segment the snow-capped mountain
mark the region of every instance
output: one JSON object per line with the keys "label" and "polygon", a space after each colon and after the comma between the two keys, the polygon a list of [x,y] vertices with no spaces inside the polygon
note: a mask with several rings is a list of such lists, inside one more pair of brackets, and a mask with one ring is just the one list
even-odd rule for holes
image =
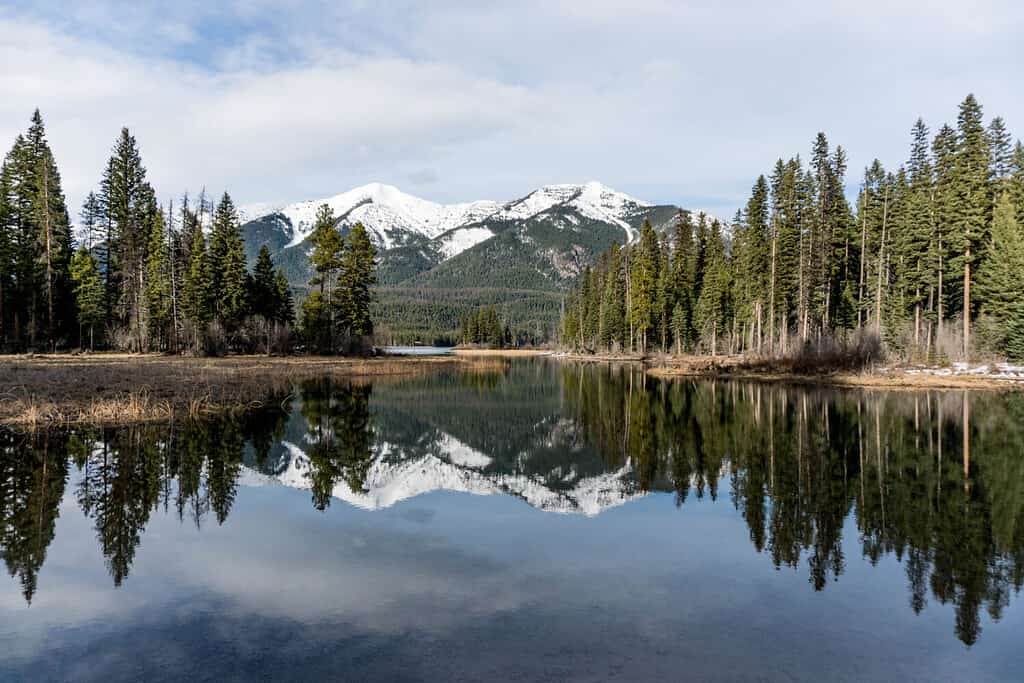
{"label": "snow-capped mountain", "polygon": [[446,260],[493,236],[495,232],[484,224],[491,222],[524,221],[541,215],[555,207],[571,208],[583,218],[620,226],[630,240],[634,234],[634,227],[626,220],[638,210],[651,205],[596,182],[583,184],[551,185],[540,188],[521,198],[505,202],[485,200],[452,204],[441,204],[409,195],[391,185],[372,183],[331,197],[278,206],[261,204],[244,207],[240,212],[243,222],[275,219],[287,239],[284,248],[297,247],[312,233],[318,208],[326,203],[342,225],[352,225],[360,221],[367,229],[379,249],[388,250],[408,243],[412,235],[437,241],[437,249]]}
{"label": "snow-capped mountain", "polygon": [[387,329],[433,333],[463,313],[483,305],[499,307],[512,326],[525,325],[531,330],[551,328],[558,322],[559,297],[587,266],[592,266],[611,246],[636,240],[646,220],[660,233],[670,233],[680,207],[648,203],[597,182],[546,185],[509,201],[484,200],[446,205],[415,197],[387,184],[373,183],[328,198],[283,205],[254,205],[241,210],[247,259],[253,264],[262,246],[267,246],[274,262],[296,289],[304,289],[313,276],[309,258],[312,247],[309,241],[318,208],[324,203],[332,208],[339,229],[344,233],[358,222],[365,226],[378,250],[378,282],[388,299],[379,299],[378,319]]}
{"label": "snow-capped mountain", "polygon": [[402,192],[394,186],[378,183],[372,183],[328,198],[301,202],[280,206],[257,205],[241,209],[242,220],[247,221],[278,215],[287,221],[290,235],[287,247],[297,246],[312,233],[318,208],[324,204],[330,206],[338,220],[350,225],[360,221],[368,230],[379,248],[388,249],[397,244],[403,233],[413,233],[429,238],[434,238],[456,227],[481,220],[499,209],[498,202],[484,201],[445,205],[432,202]]}

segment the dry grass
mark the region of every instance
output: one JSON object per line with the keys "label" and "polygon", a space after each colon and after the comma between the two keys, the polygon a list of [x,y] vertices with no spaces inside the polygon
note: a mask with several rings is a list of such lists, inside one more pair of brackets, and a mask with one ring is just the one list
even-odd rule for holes
{"label": "dry grass", "polygon": [[485,362],[459,357],[344,358],[240,356],[214,359],[122,354],[98,354],[83,356],[13,356],[0,358],[0,423],[34,425],[85,423],[105,424],[165,420],[176,414],[195,416],[259,405],[275,392],[288,392],[296,382],[320,377],[357,378],[400,377],[450,367],[474,367]]}
{"label": "dry grass", "polygon": [[456,348],[453,352],[455,356],[470,357],[529,357],[551,355],[552,351],[540,349],[484,349],[462,348]]}

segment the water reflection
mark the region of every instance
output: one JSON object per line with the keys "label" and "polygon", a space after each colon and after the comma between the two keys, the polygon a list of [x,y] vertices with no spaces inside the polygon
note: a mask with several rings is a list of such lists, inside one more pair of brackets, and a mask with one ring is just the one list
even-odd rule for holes
{"label": "water reflection", "polygon": [[6,566],[29,603],[38,590],[38,575],[54,537],[61,501],[70,496],[91,521],[113,585],[126,582],[150,516],[161,510],[196,528],[226,523],[240,485],[272,482],[309,490],[314,508],[325,511],[336,500],[375,510],[424,492],[440,489],[517,496],[539,509],[593,515],[651,492],[672,493],[678,507],[727,494],[749,531],[749,543],[775,567],[805,572],[811,587],[820,592],[847,571],[843,534],[853,520],[862,556],[872,564],[891,554],[905,567],[910,609],[920,613],[931,600],[955,606],[957,637],[970,646],[980,637],[982,609],[997,622],[1024,581],[1024,397],[953,392],[893,393],[825,390],[738,383],[652,381],[630,368],[525,362],[506,365],[502,372],[442,374],[371,385],[322,380],[303,384],[290,394],[269,397],[261,409],[211,420],[105,429],[0,434],[0,546]]}

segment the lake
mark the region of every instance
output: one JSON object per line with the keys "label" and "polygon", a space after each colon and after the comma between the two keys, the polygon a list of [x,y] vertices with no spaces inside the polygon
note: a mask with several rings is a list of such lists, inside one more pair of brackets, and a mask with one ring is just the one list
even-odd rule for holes
{"label": "lake", "polygon": [[1019,680],[1024,669],[1024,614],[1019,603],[1024,574],[1024,395],[952,391],[894,393],[731,382],[651,380],[634,367],[578,364],[534,358],[369,383],[309,382],[247,414],[197,422],[26,433],[0,431],[0,549],[10,577],[0,577],[0,681],[240,680]]}

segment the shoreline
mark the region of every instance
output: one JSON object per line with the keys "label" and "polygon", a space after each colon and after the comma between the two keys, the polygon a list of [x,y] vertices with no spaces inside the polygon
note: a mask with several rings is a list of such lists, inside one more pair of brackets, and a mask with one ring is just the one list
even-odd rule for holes
{"label": "shoreline", "polygon": [[[755,361],[739,356],[641,356],[637,354],[600,354],[596,355],[554,354],[556,358],[576,362],[609,363],[640,363],[649,376],[665,379],[714,379],[813,386],[826,386],[871,389],[927,390],[938,389],[950,390],[954,389],[1024,391],[1024,367],[1009,373],[985,373],[972,371],[966,365],[963,369],[919,366],[907,367],[888,367],[875,369],[822,371],[802,373],[766,364],[761,368],[752,365]],[[976,367],[990,367],[996,364],[986,363]]]}
{"label": "shoreline", "polygon": [[85,425],[110,425],[169,420],[176,417],[196,417],[261,407],[277,393],[288,394],[296,382],[324,377],[356,381],[402,377],[456,367],[482,371],[501,371],[509,359],[543,357],[572,362],[640,364],[649,376],[666,379],[718,380],[881,390],[969,390],[1024,391],[1024,371],[996,375],[946,368],[888,368],[864,371],[826,371],[804,374],[768,366],[756,368],[740,357],[640,357],[636,355],[581,356],[542,349],[454,349],[449,355],[391,356],[365,358],[298,356],[235,356],[204,358],[148,354],[100,353],[71,356],[62,354],[0,357],[0,426],[25,427]]}
{"label": "shoreline", "polygon": [[148,354],[98,353],[83,355],[43,355],[0,357],[0,425],[23,427],[71,425],[110,425],[167,420],[178,416],[195,417],[263,406],[275,392],[289,392],[295,382],[325,377],[357,381],[375,378],[393,378],[431,372],[454,366],[486,369],[494,361],[453,356],[424,356],[359,358],[298,356],[235,356],[204,358]]}

